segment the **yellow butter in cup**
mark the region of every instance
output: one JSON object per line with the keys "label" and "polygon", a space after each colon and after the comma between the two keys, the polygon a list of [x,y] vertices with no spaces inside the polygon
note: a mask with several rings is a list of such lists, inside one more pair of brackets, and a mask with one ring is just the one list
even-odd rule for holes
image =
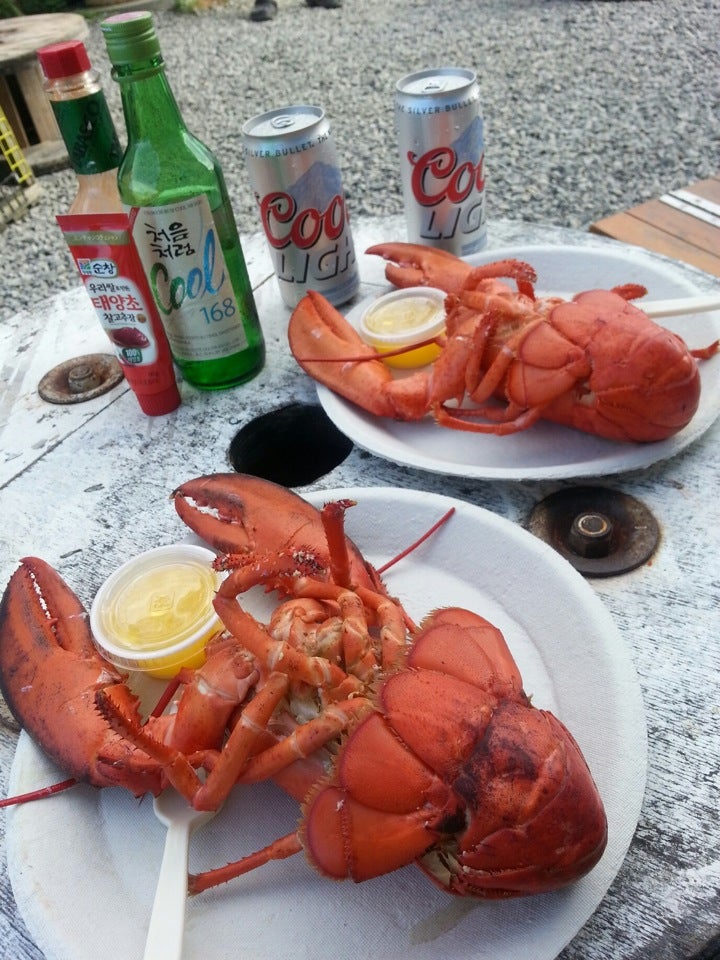
{"label": "yellow butter in cup", "polygon": [[[381,353],[386,353],[424,341],[442,333],[444,329],[445,319],[444,301],[447,293],[439,289],[426,287],[413,287],[391,292],[378,298],[367,307],[360,319],[359,332],[363,339]],[[384,362],[390,366],[401,368],[421,367],[433,362],[442,350],[435,344],[429,344],[395,356],[384,358]]]}
{"label": "yellow butter in cup", "polygon": [[174,544],[145,552],[124,564],[105,581],[92,604],[90,618],[94,641],[103,655],[121,669],[141,671],[163,679],[171,678],[183,667],[198,667],[204,663],[206,644],[223,630],[222,625],[211,603],[224,576],[211,568],[215,554],[207,548],[190,544]]}

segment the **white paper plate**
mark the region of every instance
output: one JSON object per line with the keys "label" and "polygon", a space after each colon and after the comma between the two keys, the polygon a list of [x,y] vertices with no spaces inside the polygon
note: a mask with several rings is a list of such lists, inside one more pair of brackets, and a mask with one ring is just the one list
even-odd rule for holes
{"label": "white paper plate", "polygon": [[[429,417],[419,422],[401,422],[373,416],[323,386],[316,386],[320,403],[339,430],[360,447],[387,460],[436,473],[483,479],[561,479],[610,475],[644,467],[675,455],[704,433],[720,413],[720,355],[700,364],[702,387],[700,406],[690,425],[670,439],[652,444],[619,444],[544,421],[521,433],[502,437],[457,431],[438,427]],[[511,257],[532,263],[538,273],[538,293],[562,293],[614,286],[630,282],[643,284],[649,290],[648,301],[692,295],[702,292],[672,263],[630,246],[618,249],[594,249],[570,246],[525,246],[494,250],[468,258],[473,265]],[[720,336],[720,312],[663,319],[663,325],[682,336],[692,349],[706,346]],[[367,299],[347,313],[352,323],[367,303]]]}
{"label": "white paper plate", "polygon": [[[454,504],[456,516],[412,555],[388,571],[385,581],[417,620],[435,606],[457,604],[479,611],[503,629],[536,705],[551,709],[567,724],[581,746],[603,797],[609,821],[609,845],[597,868],[570,888],[543,896],[498,902],[454,898],[440,891],[414,866],[359,885],[327,881],[315,874],[301,855],[266,867],[189,901],[184,956],[188,960],[223,960],[233,958],[315,960],[371,960],[401,956],[416,960],[552,960],[595,911],[620,867],[636,827],[644,790],[647,748],[643,704],[633,664],[610,615],[587,583],[556,553],[521,528],[482,509],[437,495],[381,488],[357,489],[313,495],[316,504],[342,496],[359,501],[348,514],[348,532],[377,566],[399,553]],[[165,836],[147,797],[140,803],[120,789],[95,790],[80,786],[60,796],[8,810],[8,867],[16,899],[31,934],[49,960],[95,960],[103,955],[132,960],[141,958]],[[236,791],[220,814],[193,838],[191,850],[191,870],[224,864],[294,829],[298,807],[271,784]],[[55,781],[62,777],[23,734],[14,760],[9,791],[17,794]]]}

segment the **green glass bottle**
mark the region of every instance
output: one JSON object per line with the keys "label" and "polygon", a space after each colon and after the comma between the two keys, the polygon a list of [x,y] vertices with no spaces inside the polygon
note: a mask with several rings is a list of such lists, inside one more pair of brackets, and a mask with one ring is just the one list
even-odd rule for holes
{"label": "green glass bottle", "polygon": [[210,150],[187,130],[167,79],[164,62],[151,13],[142,11],[116,15],[101,22],[114,77],[120,87],[128,141],[117,178],[122,201],[131,211],[134,237],[176,361],[187,381],[203,389],[221,389],[247,381],[262,369],[266,350],[237,229],[220,165]]}

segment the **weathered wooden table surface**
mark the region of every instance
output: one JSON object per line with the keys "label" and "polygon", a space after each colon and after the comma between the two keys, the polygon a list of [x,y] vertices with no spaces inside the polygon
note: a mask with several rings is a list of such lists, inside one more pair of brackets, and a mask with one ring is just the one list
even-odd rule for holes
{"label": "weathered wooden table surface", "polygon": [[[596,913],[560,956],[566,960],[684,960],[706,950],[720,932],[720,838],[718,832],[720,752],[719,558],[717,532],[720,527],[720,425],[716,423],[703,437],[670,461],[604,481],[605,485],[637,497],[650,508],[662,527],[662,542],[651,563],[621,577],[589,581],[609,609],[634,658],[646,707],[649,742],[649,774],[638,830],[622,868]],[[244,242],[268,347],[267,367],[252,384],[219,393],[201,393],[182,384],[183,406],[169,417],[146,419],[124,383],[105,396],[76,406],[50,406],[36,396],[37,381],[55,363],[81,354],[107,351],[105,337],[81,289],[73,290],[7,322],[0,331],[3,385],[0,397],[0,580],[4,585],[22,555],[39,554],[60,569],[87,604],[105,577],[123,560],[147,547],[178,538],[178,521],[166,498],[181,481],[200,474],[227,471],[227,447],[241,424],[291,401],[314,401],[314,387],[288,355],[285,334],[288,311],[281,305],[262,236]],[[354,447],[346,461],[305,490],[362,485],[394,486],[445,493],[473,502],[523,525],[535,503],[568,482],[491,482],[445,477],[392,464]],[[4,853],[4,818],[0,816],[0,956],[4,960],[43,960],[17,911],[8,878]],[[524,224],[493,223],[489,244],[568,242],[593,249],[611,242],[592,235]],[[357,251],[383,239],[402,239],[405,228],[398,218],[359,221],[353,225]],[[5,794],[19,730],[1,703],[0,796]],[[379,259],[361,256],[363,292],[384,281]],[[720,281],[687,267],[681,268],[700,289],[720,289]]]}
{"label": "weathered wooden table surface", "polygon": [[692,183],[686,187],[649,200],[629,210],[611,215],[593,224],[590,229],[598,234],[641,247],[690,264],[710,274],[720,277],[720,174],[710,178]]}

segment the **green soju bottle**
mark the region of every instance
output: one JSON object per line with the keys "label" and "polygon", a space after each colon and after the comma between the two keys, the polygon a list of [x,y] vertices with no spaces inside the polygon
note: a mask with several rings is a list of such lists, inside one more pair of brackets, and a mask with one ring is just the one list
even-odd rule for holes
{"label": "green soju bottle", "polygon": [[242,383],[257,374],[264,364],[264,343],[236,225],[219,163],[210,150],[187,130],[165,74],[165,67],[151,13],[142,11],[116,15],[101,22],[115,81],[119,82],[127,131],[127,148],[119,168],[118,181],[122,201],[131,211],[134,238],[176,362],[188,382],[205,389],[219,389]]}

